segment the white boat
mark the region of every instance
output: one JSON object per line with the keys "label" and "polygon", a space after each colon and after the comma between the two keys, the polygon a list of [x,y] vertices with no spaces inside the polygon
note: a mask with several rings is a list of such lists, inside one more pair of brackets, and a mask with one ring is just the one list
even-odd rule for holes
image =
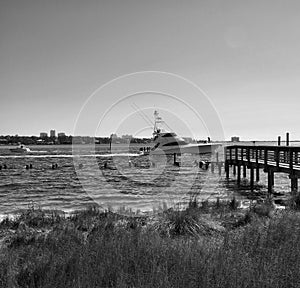
{"label": "white boat", "polygon": [[153,141],[153,146],[150,151],[150,154],[154,155],[161,154],[186,154],[184,153],[193,154],[203,154],[212,153],[222,145],[218,143],[209,143],[211,142],[191,144],[186,142],[185,140],[178,136],[173,132],[166,132],[160,127],[165,123],[159,115],[157,110],[154,113],[155,120],[154,124]]}
{"label": "white boat", "polygon": [[20,144],[20,145],[14,148],[11,148],[10,151],[16,153],[27,153],[31,151],[29,148],[22,144]]}

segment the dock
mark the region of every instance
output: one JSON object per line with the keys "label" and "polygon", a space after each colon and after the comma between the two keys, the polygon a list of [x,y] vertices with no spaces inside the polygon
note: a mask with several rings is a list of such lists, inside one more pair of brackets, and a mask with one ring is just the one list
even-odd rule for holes
{"label": "dock", "polygon": [[247,170],[249,171],[251,192],[254,188],[254,183],[260,181],[260,168],[267,174],[267,181],[268,193],[272,193],[274,185],[274,173],[284,173],[288,174],[291,182],[291,193],[298,193],[298,179],[300,176],[300,146],[278,146],[234,145],[225,147],[225,168],[226,178],[229,179],[230,167],[232,167],[233,173],[237,178],[238,186],[241,181],[241,172],[244,179],[247,177]]}

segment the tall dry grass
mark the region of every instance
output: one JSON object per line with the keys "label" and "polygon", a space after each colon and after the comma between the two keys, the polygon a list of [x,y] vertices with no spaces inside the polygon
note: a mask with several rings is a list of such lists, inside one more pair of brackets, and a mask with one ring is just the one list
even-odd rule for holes
{"label": "tall dry grass", "polygon": [[[300,287],[300,217],[298,212],[288,211],[276,214],[271,218],[252,215],[250,220],[238,225],[230,225],[224,230],[216,229],[207,221],[209,213],[214,213],[217,220],[220,203],[215,208],[205,205],[205,211],[201,210],[201,205],[192,206],[182,211],[168,210],[152,223],[142,217],[122,217],[110,212],[102,212],[94,208],[76,214],[69,218],[49,216],[38,210],[32,211],[13,221],[7,220],[1,223],[1,232],[10,231],[11,235],[2,244],[0,259],[0,287],[273,287]],[[232,218],[235,214],[228,207],[228,215]]]}

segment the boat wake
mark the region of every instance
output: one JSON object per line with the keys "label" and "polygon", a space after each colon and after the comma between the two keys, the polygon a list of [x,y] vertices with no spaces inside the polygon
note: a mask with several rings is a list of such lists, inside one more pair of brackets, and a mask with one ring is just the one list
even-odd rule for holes
{"label": "boat wake", "polygon": [[23,155],[4,155],[0,156],[0,158],[4,159],[13,158],[65,158],[84,157],[100,157],[104,158],[111,157],[137,157],[141,156],[141,154],[131,153],[114,153],[112,154],[74,154],[76,155],[70,154],[59,154],[55,155],[51,154],[35,155],[27,155],[29,154]]}

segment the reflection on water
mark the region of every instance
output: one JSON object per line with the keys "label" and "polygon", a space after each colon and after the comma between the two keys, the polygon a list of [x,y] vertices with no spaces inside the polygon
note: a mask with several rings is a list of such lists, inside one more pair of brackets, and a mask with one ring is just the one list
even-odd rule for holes
{"label": "reflection on water", "polygon": [[[7,169],[0,170],[0,214],[13,213],[25,208],[33,202],[43,208],[55,209],[67,211],[83,208],[90,204],[96,203],[106,207],[110,206],[115,208],[124,207],[143,210],[151,210],[158,205],[165,203],[172,205],[179,202],[186,202],[190,199],[191,195],[198,194],[200,199],[211,199],[232,197],[233,193],[249,196],[249,186],[238,190],[234,181],[227,182],[224,177],[199,168],[194,164],[195,156],[182,156],[180,160],[182,165],[178,167],[173,166],[173,157],[166,157],[148,158],[148,156],[138,157],[134,154],[138,149],[129,152],[133,154],[112,157],[107,154],[107,147],[97,147],[97,152],[94,151],[92,146],[81,146],[80,155],[72,159],[72,146],[36,146],[31,148],[34,152],[29,155],[12,155],[8,149],[0,147],[0,165],[6,165]],[[275,183],[276,189],[285,192],[289,191],[289,180],[286,175],[276,174]],[[265,193],[266,188],[263,184],[256,188],[257,193]],[[261,183],[266,183],[265,174],[261,172]],[[28,164],[32,164],[32,169],[25,169]],[[52,166],[57,163],[57,168]],[[91,155],[96,153],[96,157]]]}

